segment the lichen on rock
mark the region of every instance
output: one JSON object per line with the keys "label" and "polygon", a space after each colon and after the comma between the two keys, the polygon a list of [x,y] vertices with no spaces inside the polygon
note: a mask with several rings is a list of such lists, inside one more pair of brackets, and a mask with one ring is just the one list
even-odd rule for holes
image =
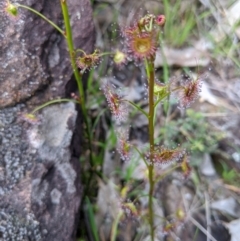
{"label": "lichen on rock", "polygon": [[40,230],[40,226],[33,213],[25,213],[25,216],[22,215],[16,212],[12,211],[8,212],[10,211],[3,209],[1,210],[0,211],[0,240],[9,241],[26,241],[30,240],[35,241],[40,241],[42,240],[42,236]]}

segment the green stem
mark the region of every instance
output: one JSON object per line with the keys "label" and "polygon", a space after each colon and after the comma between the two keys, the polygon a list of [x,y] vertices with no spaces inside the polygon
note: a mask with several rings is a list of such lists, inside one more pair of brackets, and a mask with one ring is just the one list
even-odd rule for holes
{"label": "green stem", "polygon": [[47,106],[51,105],[52,104],[64,102],[73,102],[78,103],[78,102],[72,99],[54,99],[56,100],[52,100],[45,103],[39,106],[32,111],[31,114],[33,114],[41,109],[46,107]]}
{"label": "green stem", "polygon": [[80,95],[81,101],[81,105],[84,121],[86,125],[86,130],[88,138],[88,145],[90,152],[90,163],[93,168],[94,163],[93,160],[91,141],[91,135],[90,126],[87,115],[87,111],[85,103],[85,97],[84,90],[82,82],[82,77],[79,72],[76,64],[75,57],[75,51],[73,41],[69,15],[68,9],[67,2],[66,0],[60,0],[63,15],[66,32],[66,39],[71,62],[71,64],[76,81],[78,86],[78,90]]}
{"label": "green stem", "polygon": [[117,236],[117,231],[118,225],[123,214],[123,213],[124,212],[120,211],[117,216],[113,223],[113,226],[112,227],[110,240],[113,241],[115,241]]}
{"label": "green stem", "polygon": [[67,37],[64,35],[64,31],[53,22],[42,14],[34,9],[25,5],[19,4],[17,4],[17,6],[28,10],[34,13],[46,21],[58,31],[65,37]]}
{"label": "green stem", "polygon": [[133,145],[133,148],[136,150],[143,160],[147,168],[148,168],[149,165],[148,164],[144,156],[137,147]]}
{"label": "green stem", "polygon": [[158,104],[162,101],[164,101],[162,100],[168,96],[170,96],[169,92],[168,94],[167,92],[165,95],[158,99],[154,105],[154,108],[157,107]]}
{"label": "green stem", "polygon": [[130,104],[138,110],[148,118],[148,114],[140,107],[133,102],[128,100],[123,99],[122,101],[128,102]]}
{"label": "green stem", "polygon": [[153,199],[154,184],[153,175],[153,162],[154,142],[154,112],[155,108],[154,101],[154,80],[155,76],[154,65],[154,61],[150,59],[147,63],[146,69],[148,70],[148,74],[149,80],[148,78],[149,90],[149,116],[148,118],[149,122],[148,126],[149,132],[150,155],[150,163],[148,166],[148,175],[150,188],[149,189],[149,204],[148,202],[149,208],[149,220],[150,230],[151,240],[154,241],[154,220]]}
{"label": "green stem", "polygon": [[98,55],[101,57],[108,55],[114,55],[116,53],[112,52],[105,52]]}
{"label": "green stem", "polygon": [[[103,53],[97,55],[100,57],[107,55],[113,55],[116,53],[112,52],[107,52]],[[87,55],[85,51],[81,49],[76,49],[75,53],[76,52],[80,52],[84,55]]]}
{"label": "green stem", "polygon": [[70,24],[70,20],[69,16],[67,3],[66,0],[60,0],[61,4],[64,21],[66,32],[65,34],[70,58],[73,71],[75,77],[77,82],[79,93],[80,91],[80,96],[82,104],[82,107],[85,108],[85,100],[84,91],[82,83],[82,79],[78,70],[75,59],[75,51],[72,36],[72,32]]}
{"label": "green stem", "polygon": [[147,60],[147,59],[144,60],[145,66],[145,67],[148,79],[149,80],[150,73],[149,70],[149,64]]}
{"label": "green stem", "polygon": [[[34,9],[25,5],[19,4],[17,4],[17,6],[28,10],[39,16],[47,22],[63,35],[66,40],[70,57],[71,64],[73,71],[77,84],[81,100],[81,105],[84,121],[86,125],[87,132],[89,144],[90,154],[90,162],[93,167],[93,160],[91,142],[91,138],[90,125],[87,116],[87,110],[85,104],[85,99],[84,90],[82,82],[82,77],[79,72],[76,64],[75,57],[75,51],[72,36],[72,32],[70,24],[70,20],[69,16],[67,3],[66,0],[60,0],[65,27],[66,31],[64,31],[60,28],[53,22],[42,14]],[[49,102],[42,106],[46,106],[51,103],[57,103],[55,100],[54,101],[49,103]],[[34,112],[44,107],[41,106],[33,111]]]}

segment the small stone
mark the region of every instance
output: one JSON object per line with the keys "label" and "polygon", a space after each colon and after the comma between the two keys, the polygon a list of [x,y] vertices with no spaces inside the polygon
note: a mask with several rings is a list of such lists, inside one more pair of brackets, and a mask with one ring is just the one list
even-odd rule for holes
{"label": "small stone", "polygon": [[206,154],[203,155],[203,160],[200,165],[200,170],[203,175],[208,176],[213,176],[217,175],[216,171],[213,165],[212,160],[210,155],[206,153]]}

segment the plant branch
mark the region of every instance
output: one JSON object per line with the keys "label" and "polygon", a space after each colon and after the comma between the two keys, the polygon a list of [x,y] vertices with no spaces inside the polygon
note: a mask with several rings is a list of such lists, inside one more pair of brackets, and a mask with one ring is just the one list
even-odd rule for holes
{"label": "plant branch", "polygon": [[149,166],[146,160],[145,159],[145,158],[138,148],[135,146],[133,146],[133,147],[138,153],[141,157],[146,165],[147,168]]}
{"label": "plant branch", "polygon": [[32,114],[33,114],[43,108],[44,108],[49,105],[57,103],[66,102],[72,102],[79,103],[75,100],[71,99],[54,99],[56,100],[52,100],[45,103],[35,108],[31,113]]}
{"label": "plant branch", "polygon": [[66,39],[71,62],[71,64],[76,81],[78,86],[78,90],[80,95],[81,101],[81,107],[85,124],[86,124],[86,130],[88,138],[88,147],[90,151],[90,163],[92,168],[94,165],[92,150],[91,141],[91,137],[90,124],[88,120],[87,113],[87,111],[85,103],[85,95],[82,82],[82,77],[79,72],[76,64],[75,57],[75,52],[72,35],[72,32],[70,24],[70,20],[68,10],[67,2],[66,0],[62,0],[60,1],[63,15],[66,32]]}
{"label": "plant branch", "polygon": [[32,8],[25,5],[19,4],[17,4],[18,7],[26,9],[32,12],[40,17],[46,21],[52,26],[65,37],[66,37],[63,30],[59,27],[53,22],[42,14],[36,10]]}
{"label": "plant branch", "polygon": [[122,100],[123,101],[128,102],[129,103],[143,114],[148,118],[148,116],[147,112],[146,112],[140,107],[133,102],[128,100],[124,100],[126,99]]}

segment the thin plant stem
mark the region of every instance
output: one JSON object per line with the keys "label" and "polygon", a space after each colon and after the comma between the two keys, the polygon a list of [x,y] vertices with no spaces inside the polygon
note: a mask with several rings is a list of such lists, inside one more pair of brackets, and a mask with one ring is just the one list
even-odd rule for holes
{"label": "thin plant stem", "polygon": [[166,93],[166,94],[157,100],[154,105],[154,125],[156,121],[156,113],[157,111],[156,110],[159,103],[165,99],[165,98],[170,96],[169,93]]}
{"label": "thin plant stem", "polygon": [[118,225],[123,214],[123,213],[124,212],[120,211],[114,221],[112,227],[110,240],[113,241],[115,241],[117,236],[117,231]]}
{"label": "thin plant stem", "polygon": [[66,32],[65,32],[68,49],[70,58],[71,64],[73,71],[74,75],[76,79],[80,96],[82,103],[82,109],[85,109],[85,99],[83,86],[82,81],[82,77],[79,72],[76,63],[75,58],[75,54],[74,45],[72,37],[72,32],[70,24],[70,20],[68,10],[67,1],[65,0],[61,0],[62,13],[63,15]]}
{"label": "thin plant stem", "polygon": [[54,99],[56,100],[52,100],[45,103],[35,108],[31,113],[32,114],[33,114],[41,109],[45,108],[45,107],[50,105],[52,104],[64,102],[73,102],[78,103],[78,101],[71,99]]}
{"label": "thin plant stem", "polygon": [[[66,32],[64,31],[60,28],[53,22],[42,14],[36,10],[32,8],[25,5],[19,4],[17,4],[17,6],[28,10],[32,12],[40,17],[46,21],[58,31],[63,35],[66,40],[69,52],[71,63],[71,64],[76,81],[78,86],[78,90],[80,95],[81,101],[81,106],[85,124],[86,122],[87,130],[87,134],[89,139],[91,139],[89,123],[88,124],[87,112],[85,104],[85,99],[83,86],[82,81],[82,77],[79,72],[76,64],[75,57],[75,53],[73,41],[72,36],[72,31],[71,29],[69,16],[67,4],[66,0],[61,0],[60,2],[61,4],[64,21]],[[89,140],[89,147],[91,150],[91,140]],[[56,103],[60,100],[57,100],[57,102],[53,102],[51,103]],[[91,151],[90,149],[90,153],[92,153]]]}
{"label": "thin plant stem", "polygon": [[[113,55],[116,53],[112,52],[104,52],[104,53],[97,55],[100,57],[102,57],[108,55]],[[75,52],[78,53],[76,52],[80,52],[84,55],[87,55],[85,51],[81,49],[76,49]]]}
{"label": "thin plant stem", "polygon": [[[67,2],[66,0],[60,0],[65,27],[66,31],[64,31],[53,22],[42,14],[36,10],[32,8],[25,5],[19,4],[17,4],[18,7],[26,9],[32,12],[37,15],[43,19],[47,22],[63,35],[66,40],[68,48],[71,64],[74,75],[76,80],[81,101],[80,100],[84,121],[86,125],[86,129],[88,138],[88,144],[90,152],[90,163],[93,168],[93,160],[91,142],[91,138],[90,125],[87,116],[87,111],[85,103],[85,99],[84,90],[82,82],[82,77],[79,71],[78,70],[75,59],[75,52],[74,45],[72,37],[72,33],[68,9]],[[44,106],[46,106],[51,103],[55,103],[60,102],[59,100],[55,100],[47,103],[43,105]],[[43,108],[42,106],[36,109],[40,110],[39,109]],[[35,108],[34,112],[37,111]]]}
{"label": "thin plant stem", "polygon": [[147,168],[149,166],[146,160],[145,159],[144,155],[143,155],[139,149],[135,146],[132,147],[136,150],[143,160]]}
{"label": "thin plant stem", "polygon": [[157,106],[161,101],[164,101],[162,100],[168,96],[170,96],[169,93],[166,93],[165,95],[158,99],[154,105],[154,107],[158,107]]}
{"label": "thin plant stem", "polygon": [[17,4],[18,7],[26,9],[32,12],[40,17],[50,24],[52,26],[65,37],[66,37],[63,30],[59,27],[53,22],[42,14],[36,10],[32,8],[25,5],[19,4]]}
{"label": "thin plant stem", "polygon": [[138,110],[148,118],[148,114],[140,107],[133,102],[128,100],[123,99],[122,101],[128,102],[130,104],[135,108]]}
{"label": "thin plant stem", "polygon": [[149,203],[148,201],[149,209],[149,221],[150,229],[151,241],[154,241],[154,220],[153,199],[154,183],[153,176],[153,162],[154,142],[154,113],[155,109],[154,100],[154,80],[155,76],[154,65],[154,60],[152,59],[147,61],[147,64],[146,69],[148,70],[149,98],[149,107],[148,126],[149,134],[150,154],[150,163],[148,166],[148,172],[149,186],[150,184],[149,191]]}
{"label": "thin plant stem", "polygon": [[91,140],[91,135],[90,126],[87,115],[87,111],[85,103],[85,95],[82,82],[82,77],[79,72],[76,64],[75,57],[75,52],[72,35],[72,31],[70,23],[69,13],[68,10],[67,2],[66,0],[62,0],[60,1],[63,15],[66,32],[66,39],[68,47],[69,54],[74,75],[76,80],[81,101],[81,107],[85,124],[86,124],[86,130],[88,138],[88,146],[90,153],[90,163],[92,168],[93,168],[94,164],[92,151]]}

